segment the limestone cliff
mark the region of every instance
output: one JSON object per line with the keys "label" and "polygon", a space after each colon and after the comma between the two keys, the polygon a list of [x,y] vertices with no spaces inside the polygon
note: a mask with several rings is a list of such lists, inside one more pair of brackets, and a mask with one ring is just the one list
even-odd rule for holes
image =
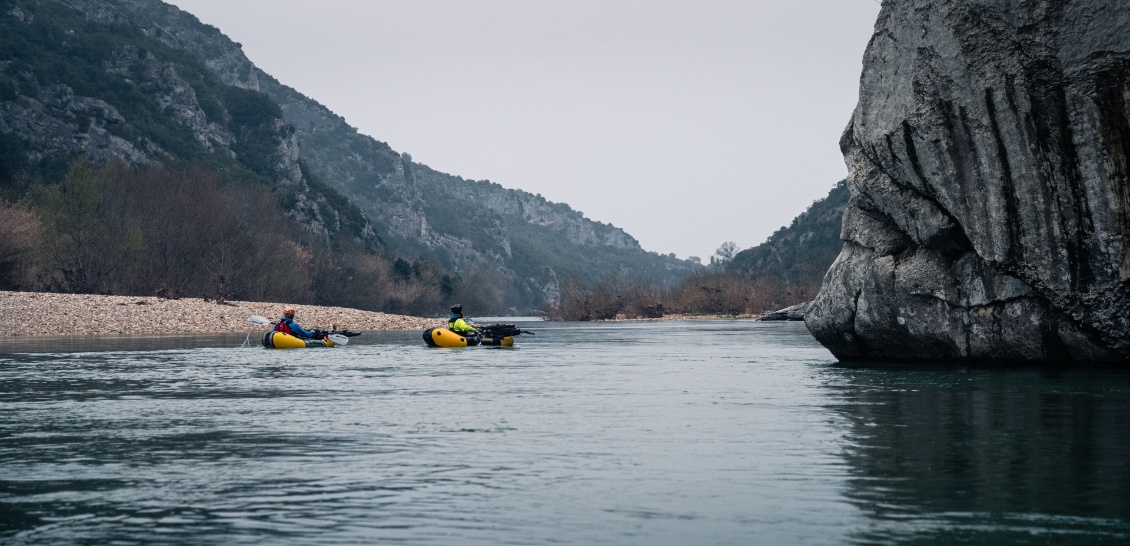
{"label": "limestone cliff", "polygon": [[1130,360],[1130,31],[1130,4],[1122,0],[949,0],[886,0],[865,56],[859,104],[840,142],[849,168],[851,199],[841,227],[844,246],[805,318],[811,332],[841,360],[930,359],[1120,361]]}

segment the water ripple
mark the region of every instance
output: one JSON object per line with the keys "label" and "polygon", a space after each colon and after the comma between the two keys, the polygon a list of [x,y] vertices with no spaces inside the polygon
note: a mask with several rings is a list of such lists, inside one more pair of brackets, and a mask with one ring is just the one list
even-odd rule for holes
{"label": "water ripple", "polygon": [[135,339],[126,350],[88,341],[82,352],[0,352],[0,543],[17,545],[73,543],[218,544],[261,543],[336,544],[407,542],[422,544],[719,544],[776,543],[830,544],[993,542],[1035,538],[1060,543],[1125,542],[1130,514],[1130,431],[1130,377],[1115,371],[975,370],[837,365],[800,325],[726,321],[539,325],[539,336],[522,336],[518,350],[428,350],[413,333],[380,333],[328,351],[272,351],[223,343],[144,347]]}

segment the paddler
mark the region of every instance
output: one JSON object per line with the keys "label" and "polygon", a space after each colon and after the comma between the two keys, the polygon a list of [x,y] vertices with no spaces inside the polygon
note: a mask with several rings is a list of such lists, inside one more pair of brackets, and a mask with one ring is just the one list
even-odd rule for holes
{"label": "paddler", "polygon": [[455,304],[450,308],[451,314],[448,323],[448,329],[458,334],[466,336],[477,335],[478,331],[471,325],[465,321],[463,317],[461,304]]}
{"label": "paddler", "polygon": [[287,306],[284,310],[283,315],[279,320],[275,327],[275,332],[281,332],[292,335],[301,339],[310,339],[315,337],[315,334],[302,328],[299,324],[294,321],[295,309],[293,306]]}

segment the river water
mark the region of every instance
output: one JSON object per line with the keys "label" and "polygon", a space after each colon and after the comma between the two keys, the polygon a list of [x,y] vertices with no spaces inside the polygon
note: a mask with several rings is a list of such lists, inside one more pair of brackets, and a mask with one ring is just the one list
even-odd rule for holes
{"label": "river water", "polygon": [[176,544],[896,544],[1125,544],[1130,542],[1130,373],[1112,369],[978,368],[840,365],[797,323],[694,321],[639,323],[532,323],[514,348],[428,349],[417,332],[366,333],[343,348],[283,351],[241,346],[245,336],[206,338],[8,340],[0,344],[0,543],[8,545],[143,543]]}

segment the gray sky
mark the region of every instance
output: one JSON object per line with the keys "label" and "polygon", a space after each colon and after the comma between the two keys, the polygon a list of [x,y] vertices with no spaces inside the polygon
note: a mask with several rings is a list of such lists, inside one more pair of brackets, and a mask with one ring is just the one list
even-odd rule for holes
{"label": "gray sky", "polygon": [[616,225],[636,237],[647,250],[707,259],[724,240],[745,248],[759,244],[847,175],[837,141],[856,103],[862,55],[881,5],[875,0],[618,1],[614,0],[168,0],[241,43],[247,56],[262,69],[344,117],[350,125],[437,170],[471,179],[484,179],[567,203],[592,219]]}

